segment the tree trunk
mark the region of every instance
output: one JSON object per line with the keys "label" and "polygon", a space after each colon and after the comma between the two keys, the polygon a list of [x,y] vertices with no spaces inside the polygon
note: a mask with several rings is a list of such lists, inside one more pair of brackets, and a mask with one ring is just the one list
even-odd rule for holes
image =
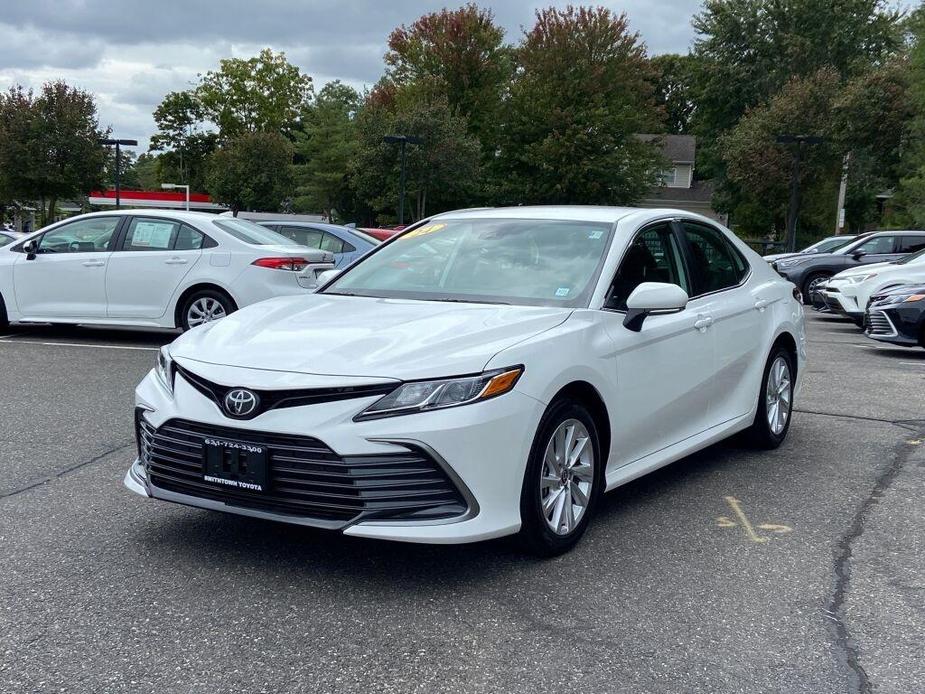
{"label": "tree trunk", "polygon": [[45,225],[49,224],[54,222],[56,204],[57,200],[56,196],[52,196],[49,200],[48,209],[48,214],[45,221]]}

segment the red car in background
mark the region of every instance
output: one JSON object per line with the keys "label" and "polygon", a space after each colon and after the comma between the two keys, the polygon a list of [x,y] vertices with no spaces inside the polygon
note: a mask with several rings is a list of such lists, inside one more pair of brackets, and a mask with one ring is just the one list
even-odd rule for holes
{"label": "red car in background", "polygon": [[405,226],[398,226],[400,227],[386,228],[360,228],[360,230],[382,241],[386,241],[390,238],[406,228]]}

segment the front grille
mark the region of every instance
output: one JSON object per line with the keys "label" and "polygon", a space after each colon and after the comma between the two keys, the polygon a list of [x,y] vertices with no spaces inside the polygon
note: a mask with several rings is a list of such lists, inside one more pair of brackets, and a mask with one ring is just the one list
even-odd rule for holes
{"label": "front grille", "polygon": [[[275,434],[208,425],[174,419],[155,429],[142,415],[136,418],[140,457],[152,484],[159,489],[223,502],[229,505],[322,520],[347,523],[358,520],[387,519],[425,520],[450,518],[464,514],[468,506],[460,492],[437,462],[423,450],[414,449],[402,453],[341,457],[316,438]],[[262,493],[248,492],[203,481],[202,439],[216,437],[266,446],[268,450],[268,489]]]}
{"label": "front grille", "polygon": [[868,334],[875,335],[891,336],[896,334],[896,331],[887,315],[881,311],[873,310],[875,311],[868,311],[866,315],[866,324],[868,327]]}

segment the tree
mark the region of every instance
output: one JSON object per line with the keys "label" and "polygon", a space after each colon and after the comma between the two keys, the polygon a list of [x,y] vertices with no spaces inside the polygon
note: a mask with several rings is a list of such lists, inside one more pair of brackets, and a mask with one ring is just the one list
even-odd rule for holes
{"label": "tree", "polygon": [[287,61],[284,52],[276,53],[267,48],[251,59],[221,59],[219,70],[206,72],[195,91],[195,96],[206,118],[217,126],[223,139],[229,139],[245,133],[268,132],[289,133],[312,97],[312,78]]}
{"label": "tree", "polygon": [[693,55],[663,54],[652,58],[651,62],[655,72],[654,85],[655,102],[661,111],[664,122],[664,131],[670,134],[688,134],[695,111],[695,96],[693,83],[696,59]]}
{"label": "tree", "polygon": [[717,133],[733,127],[748,109],[766,102],[793,77],[807,77],[826,67],[832,68],[844,81],[884,61],[901,47],[900,12],[890,9],[886,0],[791,0],[784,2],[765,0],[705,0],[703,11],[694,17],[693,26],[698,35],[694,49],[699,69],[698,121],[702,134]]}
{"label": "tree", "polygon": [[664,164],[655,145],[640,140],[634,135],[657,129],[659,120],[652,94],[652,69],[638,35],[629,32],[625,15],[615,15],[605,8],[567,8],[563,10],[552,8],[537,12],[535,26],[527,33],[517,51],[517,69],[510,90],[497,160],[496,197],[503,202],[618,204],[636,201],[654,185]]}
{"label": "tree", "polygon": [[213,152],[217,144],[217,134],[204,130],[205,111],[195,91],[169,92],[154,112],[154,119],[159,131],[150,140],[150,150],[164,153],[158,159],[158,174],[161,181],[185,184],[196,190],[203,190],[208,156]]}
{"label": "tree", "polygon": [[359,147],[356,124],[356,115],[360,105],[360,95],[353,89],[337,81],[326,84],[302,119],[302,128],[294,132],[294,145],[296,156],[295,176],[297,184],[294,206],[298,211],[322,212],[329,219],[352,212],[353,192],[350,187],[349,172]]}
{"label": "tree", "polygon": [[159,156],[154,154],[146,153],[142,153],[137,159],[134,166],[138,181],[139,187],[143,190],[157,190],[162,182],[158,177]]}
{"label": "tree", "polygon": [[905,146],[901,156],[900,169],[902,176],[894,203],[897,209],[899,221],[921,228],[925,227],[925,6],[921,6],[910,18],[911,47],[909,61],[910,103],[914,116],[908,120],[905,131]]}
{"label": "tree", "polygon": [[423,15],[409,27],[402,26],[394,30],[389,37],[389,50],[385,56],[387,79],[399,86],[424,83],[431,85],[434,96],[444,98],[452,113],[464,117],[469,131],[487,144],[492,142],[503,92],[512,70],[511,49],[504,45],[504,30],[495,23],[492,11],[470,3],[456,10],[444,10]]}
{"label": "tree", "polygon": [[208,192],[216,202],[228,206],[235,215],[242,210],[277,211],[291,191],[290,167],[292,160],[292,145],[279,133],[243,133],[215,150],[210,159],[206,183]]}
{"label": "tree", "polygon": [[357,120],[360,145],[352,170],[351,179],[358,197],[382,223],[394,222],[397,218],[399,195],[399,152],[395,145],[383,142],[384,135],[397,133],[415,135],[423,139],[422,145],[409,146],[407,154],[407,190],[414,218],[419,219],[428,214],[466,206],[472,198],[479,175],[480,148],[478,140],[467,133],[465,119],[453,114],[446,100],[423,101],[409,93],[398,92],[388,106],[369,99]]}
{"label": "tree", "polygon": [[105,152],[98,140],[105,134],[99,127],[94,99],[90,93],[68,86],[63,80],[44,84],[38,97],[15,86],[0,99],[0,170],[4,171],[6,193],[28,200],[38,199],[42,206],[42,223],[53,220],[57,201],[62,198],[85,195],[101,184]]}
{"label": "tree", "polygon": [[[792,146],[782,146],[775,141],[777,135],[786,133],[819,135],[826,139],[823,144],[807,147],[804,151],[801,167],[801,185],[804,189],[835,182],[839,170],[840,150],[834,140],[832,112],[839,90],[839,75],[828,67],[806,78],[794,77],[767,105],[752,109],[720,142],[720,148],[724,153],[729,179],[738,194],[739,213],[752,213],[743,217],[744,224],[754,233],[762,235],[773,227],[782,228],[784,212],[787,205],[794,152]],[[832,197],[827,219],[813,219],[810,226],[818,227],[834,220],[834,199]],[[812,210],[804,207],[801,219],[804,224],[812,217]]]}

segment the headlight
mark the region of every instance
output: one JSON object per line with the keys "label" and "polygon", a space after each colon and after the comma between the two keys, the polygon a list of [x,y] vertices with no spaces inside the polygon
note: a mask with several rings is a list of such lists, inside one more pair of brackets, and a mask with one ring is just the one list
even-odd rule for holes
{"label": "headlight", "polygon": [[174,365],[167,346],[162,346],[157,355],[155,367],[155,374],[165,388],[172,394],[174,381]]}
{"label": "headlight", "polygon": [[853,276],[848,278],[851,283],[858,284],[878,276],[877,273],[869,273],[871,274]]}
{"label": "headlight", "polygon": [[374,403],[353,419],[362,420],[400,415],[458,406],[488,399],[502,395],[513,389],[525,369],[521,365],[504,369],[490,371],[476,376],[427,381],[412,382],[403,384],[390,393]]}
{"label": "headlight", "polygon": [[901,303],[921,301],[921,300],[925,299],[925,294],[911,294],[909,295],[902,295],[894,296],[893,303]]}

